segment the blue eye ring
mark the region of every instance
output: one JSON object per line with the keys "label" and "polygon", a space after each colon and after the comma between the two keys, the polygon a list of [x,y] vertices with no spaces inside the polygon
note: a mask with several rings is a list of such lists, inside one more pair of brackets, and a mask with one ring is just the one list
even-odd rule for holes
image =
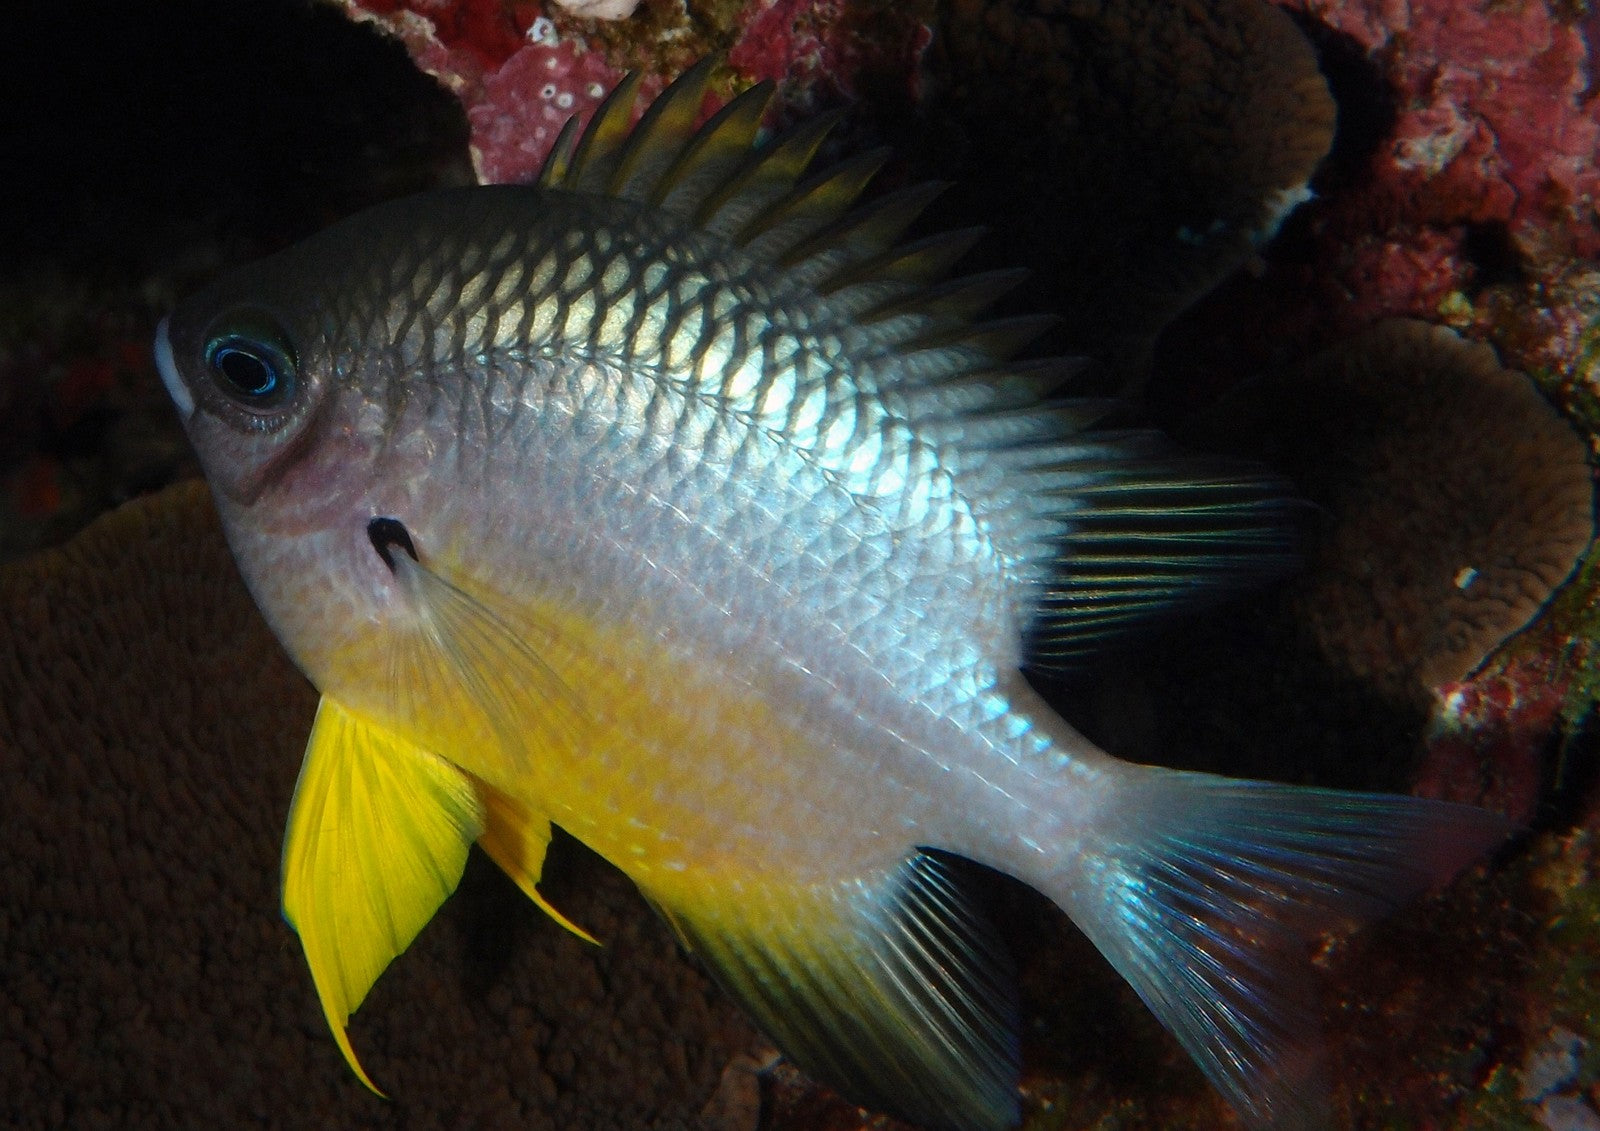
{"label": "blue eye ring", "polygon": [[255,411],[275,409],[292,397],[298,382],[298,365],[295,352],[287,334],[275,319],[261,311],[250,309],[230,313],[215,323],[206,343],[204,357],[215,385],[233,401]]}

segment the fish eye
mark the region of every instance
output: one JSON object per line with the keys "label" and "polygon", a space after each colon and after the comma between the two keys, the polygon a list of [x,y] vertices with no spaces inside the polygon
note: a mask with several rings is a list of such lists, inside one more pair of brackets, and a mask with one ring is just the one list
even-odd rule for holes
{"label": "fish eye", "polygon": [[245,407],[260,411],[278,407],[293,394],[297,380],[297,358],[289,337],[277,320],[264,312],[254,309],[230,312],[214,324],[205,346],[206,364],[216,384],[231,398]]}

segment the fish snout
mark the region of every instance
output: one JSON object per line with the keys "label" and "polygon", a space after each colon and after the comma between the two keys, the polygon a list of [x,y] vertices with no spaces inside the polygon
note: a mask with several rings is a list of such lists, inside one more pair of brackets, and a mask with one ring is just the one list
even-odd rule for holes
{"label": "fish snout", "polygon": [[157,368],[166,389],[178,410],[186,425],[195,410],[195,400],[178,370],[171,345],[169,333],[170,316],[162,318],[155,335],[153,346],[153,353]]}

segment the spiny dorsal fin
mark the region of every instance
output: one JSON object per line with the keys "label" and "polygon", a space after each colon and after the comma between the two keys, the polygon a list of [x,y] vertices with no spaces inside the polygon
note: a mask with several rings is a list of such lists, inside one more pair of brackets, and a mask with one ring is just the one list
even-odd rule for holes
{"label": "spiny dorsal fin", "polygon": [[1170,605],[1201,602],[1284,571],[1291,561],[1288,489],[1253,470],[1183,458],[1150,436],[1090,431],[1107,410],[1104,402],[1060,400],[1070,366],[1020,367],[1010,361],[1054,319],[982,317],[1021,273],[997,272],[940,282],[983,232],[969,229],[898,242],[941,186],[915,185],[860,208],[855,203],[886,156],[872,151],[802,179],[839,114],[822,115],[758,148],[755,140],[773,88],[765,83],[739,95],[697,132],[692,129],[712,66],[704,61],[683,76],[628,130],[637,83],[632,77],[613,91],[579,142],[565,131],[540,182],[549,187],[652,202],[742,250],[794,287],[823,301],[850,358],[851,373],[836,395],[872,394],[904,418],[985,496],[985,519],[1034,607],[1020,610],[1035,666],[1065,669],[1106,641]]}
{"label": "spiny dorsal fin", "polygon": [[669,167],[651,193],[649,201],[667,210],[688,214],[698,207],[715,187],[719,186],[747,161],[776,88],[772,82],[764,81],[738,95],[709,120],[689,141],[673,165]]}
{"label": "spiny dorsal fin", "polygon": [[686,71],[652,102],[623,144],[607,188],[608,194],[619,198],[648,199],[665,171],[678,161],[695,132],[693,128],[708,88],[714,60],[708,56]]}
{"label": "spiny dorsal fin", "polygon": [[[904,245],[897,241],[945,186],[936,182],[913,185],[859,208],[854,204],[888,156],[888,150],[868,151],[800,181],[841,112],[820,115],[759,148],[754,144],[774,87],[764,82],[741,93],[697,131],[692,129],[715,66],[708,58],[684,73],[651,105],[630,132],[627,125],[639,83],[632,74],[610,94],[582,133],[569,121],[540,176],[540,186],[645,201],[683,216],[694,226],[725,237],[754,259],[771,263],[793,283],[826,296],[840,315],[880,317],[908,314],[907,331],[956,333],[1018,276],[997,274],[933,291],[932,287],[983,233],[980,227],[943,233]],[[880,341],[892,345],[900,340],[879,330]]]}
{"label": "spiny dorsal fin", "polygon": [[1015,989],[1009,958],[990,925],[971,904],[944,863],[921,853],[884,875],[858,883],[777,887],[758,882],[741,884],[737,898],[718,899],[715,892],[675,895],[659,890],[644,890],[689,947],[797,1064],[871,1106],[898,1113],[919,1126],[974,1131],[1002,1131],[1017,1120],[1018,1035]]}
{"label": "spiny dorsal fin", "polygon": [[565,187],[571,172],[574,158],[583,135],[581,119],[575,116],[567,119],[535,183],[542,187]]}
{"label": "spiny dorsal fin", "polygon": [[625,139],[629,136],[633,109],[641,76],[638,72],[631,72],[614,88],[597,109],[583,133],[570,167],[561,183],[561,187],[583,192],[607,194],[612,171],[616,168]]}
{"label": "spiny dorsal fin", "polygon": [[[930,318],[942,317],[936,307],[946,296],[928,284],[939,279],[978,241],[985,229],[975,227],[936,234],[910,243],[889,246],[870,258],[844,268],[817,283],[819,292],[827,295],[831,306],[855,316],[864,325],[870,324],[881,339],[898,343],[927,327]],[[988,306],[974,306],[964,319],[968,321]],[[889,321],[898,315],[905,316],[898,330]],[[955,279],[948,286],[964,285],[967,279]],[[1019,270],[1019,278],[1027,273]]]}
{"label": "spiny dorsal fin", "polygon": [[997,300],[1020,284],[1028,273],[1023,269],[999,269],[948,280],[939,284],[922,287],[907,298],[878,303],[863,314],[862,322],[882,323],[898,316],[907,316],[938,324],[956,325],[969,323],[991,307]]}
{"label": "spiny dorsal fin", "polygon": [[850,270],[879,256],[893,247],[907,229],[947,186],[944,182],[929,181],[909,186],[888,194],[863,207],[854,209],[816,235],[792,248],[781,260],[780,266],[794,278],[804,281],[823,294],[830,294],[849,282],[853,274]]}
{"label": "spiny dorsal fin", "polygon": [[694,213],[692,222],[706,230],[731,237],[773,203],[791,191],[842,114],[834,111],[808,121],[749,157],[737,172],[704,199]]}
{"label": "spiny dorsal fin", "polygon": [[888,149],[878,149],[848,159],[815,176],[751,219],[734,237],[734,242],[756,259],[780,264],[788,254],[824,227],[846,214],[890,155]]}
{"label": "spiny dorsal fin", "polygon": [[934,330],[901,343],[903,349],[916,352],[960,351],[972,357],[976,365],[996,365],[1008,361],[1059,321],[1052,315],[1019,315]]}
{"label": "spiny dorsal fin", "polygon": [[925,286],[943,277],[988,231],[979,225],[932,234],[912,242],[889,247],[875,259],[861,266],[854,275],[838,279],[835,284],[842,287],[855,285],[864,280],[884,278],[918,286]]}

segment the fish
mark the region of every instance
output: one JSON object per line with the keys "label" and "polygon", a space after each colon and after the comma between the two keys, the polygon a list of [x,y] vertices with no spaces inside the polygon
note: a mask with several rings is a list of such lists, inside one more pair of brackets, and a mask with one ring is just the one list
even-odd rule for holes
{"label": "fish", "polygon": [[1504,840],[1512,826],[1496,813],[1441,801],[1249,781],[1122,761],[1099,749],[1052,709],[1027,677],[1078,672],[1157,614],[1224,599],[1289,567],[1295,503],[1271,473],[1180,451],[1155,432],[1118,425],[1113,403],[1075,390],[1076,362],[1017,360],[1044,323],[989,313],[1017,273],[951,274],[978,232],[906,235],[941,185],[866,194],[885,152],[820,162],[831,117],[763,135],[771,84],[753,86],[696,126],[714,66],[703,63],[670,85],[632,125],[638,78],[621,82],[585,129],[570,121],[536,182],[440,190],[375,206],[215,283],[172,309],[156,333],[155,361],[202,465],[238,568],[275,635],[321,695],[284,835],[281,910],[300,940],[326,1021],[350,1069],[375,1092],[346,1035],[351,1013],[452,892],[475,843],[558,923],[589,939],[538,891],[554,828],[576,837],[625,873],[693,955],[797,1065],[864,1105],[946,1131],[1005,1129],[1019,1121],[1019,1004],[1004,940],[985,913],[972,864],[1013,876],[1047,896],[1091,940],[1251,1127],[1311,1127],[1329,1118],[1307,950],[1327,932],[1350,930],[1448,878]]}

